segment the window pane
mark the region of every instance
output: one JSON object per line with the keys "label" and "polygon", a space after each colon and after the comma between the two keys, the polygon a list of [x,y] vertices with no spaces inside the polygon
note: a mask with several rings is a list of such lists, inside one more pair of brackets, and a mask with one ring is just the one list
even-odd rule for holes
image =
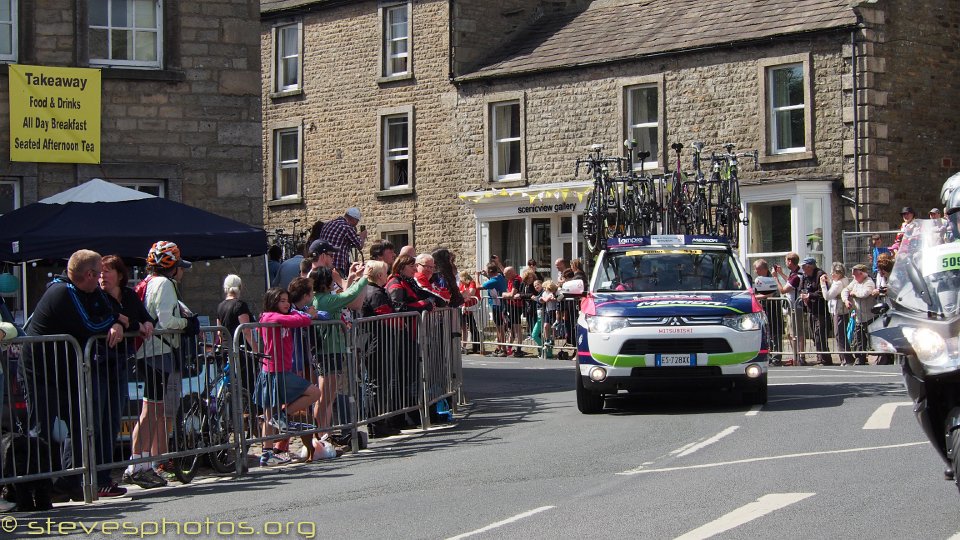
{"label": "window pane", "polygon": [[298,155],[297,140],[297,132],[287,132],[281,134],[279,143],[280,147],[280,151],[278,153],[280,160],[284,162],[297,160]]}
{"label": "window pane", "polygon": [[800,105],[804,104],[803,80],[802,67],[798,65],[784,68],[775,69],[773,72],[774,93],[773,98],[773,106],[777,108],[795,105]]}
{"label": "window pane", "polygon": [[126,60],[131,59],[130,49],[132,49],[132,44],[129,43],[131,37],[130,32],[123,30],[111,30],[111,53],[110,58],[120,60]]}
{"label": "window pane", "polygon": [[525,236],[525,220],[504,220],[489,223],[489,255],[498,255],[503,265],[521,268],[526,266],[525,247],[526,243]]}
{"label": "window pane", "polygon": [[393,74],[402,73],[407,71],[407,61],[406,57],[399,57],[397,58],[392,58],[390,62],[390,73]]}
{"label": "window pane", "polygon": [[141,28],[157,28],[157,17],[155,4],[155,0],[134,0],[135,22],[136,27]]}
{"label": "window pane", "polygon": [[11,14],[11,0],[0,0],[0,20],[5,21],[12,21]]}
{"label": "window pane", "polygon": [[282,61],[282,72],[283,74],[281,83],[284,87],[295,86],[297,85],[299,80],[298,67],[298,58],[287,58]]}
{"label": "window pane", "polygon": [[108,30],[101,30],[91,29],[89,33],[89,54],[91,58],[96,58],[103,59],[108,58]]}
{"label": "window pane", "polygon": [[120,27],[127,27],[132,25],[132,18],[128,13],[127,4],[127,0],[111,0],[111,26]]}
{"label": "window pane", "polygon": [[805,232],[806,248],[807,250],[806,255],[816,257],[821,268],[830,261],[823,261],[822,256],[824,239],[823,238],[823,222],[822,201],[819,199],[804,199],[804,212],[808,230]]}
{"label": "window pane", "polygon": [[0,54],[8,55],[13,53],[12,45],[11,25],[7,24],[0,24]]}
{"label": "window pane", "polygon": [[509,142],[502,142],[497,144],[497,154],[499,159],[498,166],[498,176],[511,175],[520,173],[520,141],[511,141]]}
{"label": "window pane", "polygon": [[646,127],[642,128],[635,128],[631,130],[631,137],[638,142],[638,151],[649,151],[651,156],[646,159],[649,161],[656,161],[657,159],[659,148],[657,137],[658,128],[654,127]]}
{"label": "window pane", "polygon": [[389,147],[391,150],[401,148],[405,150],[408,146],[408,129],[407,131],[408,123],[406,117],[400,118],[392,118],[388,119],[388,125]]}
{"label": "window pane", "polygon": [[287,57],[297,55],[299,46],[298,29],[296,26],[291,26],[282,29],[280,33],[282,56]]}
{"label": "window pane", "polygon": [[390,27],[390,37],[394,39],[402,37],[407,37],[407,9],[405,5],[401,7],[393,8],[388,13],[388,19]]}
{"label": "window pane", "polygon": [[91,26],[107,26],[108,22],[107,7],[107,0],[93,0],[88,4],[89,22]]}
{"label": "window pane", "polygon": [[750,235],[749,252],[754,253],[785,252],[792,250],[791,241],[792,232],[791,213],[791,206],[789,201],[775,201],[773,202],[753,203],[748,205]]}
{"label": "window pane", "polygon": [[776,123],[777,127],[776,140],[778,149],[795,148],[801,148],[805,147],[804,109],[794,109],[796,110],[780,111],[776,113]]}
{"label": "window pane", "polygon": [[6,214],[16,209],[16,195],[14,185],[10,183],[4,183],[0,184],[0,214]]}
{"label": "window pane", "polygon": [[140,31],[136,33],[136,60],[153,61],[157,59],[157,34],[154,32],[144,32]]}
{"label": "window pane", "polygon": [[496,127],[495,138],[502,139],[516,137],[520,137],[519,112],[519,104],[511,104],[509,105],[502,105],[496,106],[494,119]]}
{"label": "window pane", "polygon": [[296,168],[285,168],[281,170],[281,191],[280,196],[297,195],[298,169]]}
{"label": "window pane", "polygon": [[632,117],[629,122],[632,124],[637,124],[654,122],[658,122],[657,88],[653,87],[642,88],[631,91],[631,107]]}

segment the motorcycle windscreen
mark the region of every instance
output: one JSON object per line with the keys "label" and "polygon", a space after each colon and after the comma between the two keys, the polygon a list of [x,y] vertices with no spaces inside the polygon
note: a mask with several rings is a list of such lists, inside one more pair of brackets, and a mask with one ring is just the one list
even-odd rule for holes
{"label": "motorcycle windscreen", "polygon": [[956,228],[950,221],[939,219],[916,220],[903,226],[903,236],[888,283],[888,298],[901,307],[917,311],[936,313],[948,317],[957,315],[959,310],[958,299],[960,292],[960,239],[956,235]]}

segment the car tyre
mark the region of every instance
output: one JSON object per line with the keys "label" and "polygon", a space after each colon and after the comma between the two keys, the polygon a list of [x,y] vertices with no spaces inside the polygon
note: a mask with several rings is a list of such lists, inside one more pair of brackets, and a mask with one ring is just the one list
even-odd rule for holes
{"label": "car tyre", "polygon": [[596,414],[603,411],[605,398],[603,394],[585,389],[582,378],[578,371],[576,378],[576,392],[577,406],[579,411],[584,414]]}

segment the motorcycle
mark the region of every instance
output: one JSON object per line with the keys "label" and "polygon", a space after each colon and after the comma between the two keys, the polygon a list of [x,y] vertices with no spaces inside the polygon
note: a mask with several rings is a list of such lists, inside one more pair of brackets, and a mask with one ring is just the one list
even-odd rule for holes
{"label": "motorcycle", "polygon": [[960,236],[957,225],[960,213],[954,213],[948,222],[937,220],[916,220],[907,226],[889,279],[886,300],[873,308],[873,313],[878,316],[870,326],[872,348],[879,353],[898,354],[904,359],[901,365],[907,391],[914,403],[916,417],[929,440],[946,464],[945,479],[954,481],[960,489],[960,431],[960,308],[957,297],[960,290]]}

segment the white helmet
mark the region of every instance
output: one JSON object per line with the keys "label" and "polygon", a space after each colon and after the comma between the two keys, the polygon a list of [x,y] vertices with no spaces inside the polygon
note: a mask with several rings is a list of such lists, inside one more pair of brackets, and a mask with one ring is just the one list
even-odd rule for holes
{"label": "white helmet", "polygon": [[941,201],[945,207],[949,207],[949,202],[954,191],[960,188],[960,171],[947,179],[944,183],[941,189]]}

